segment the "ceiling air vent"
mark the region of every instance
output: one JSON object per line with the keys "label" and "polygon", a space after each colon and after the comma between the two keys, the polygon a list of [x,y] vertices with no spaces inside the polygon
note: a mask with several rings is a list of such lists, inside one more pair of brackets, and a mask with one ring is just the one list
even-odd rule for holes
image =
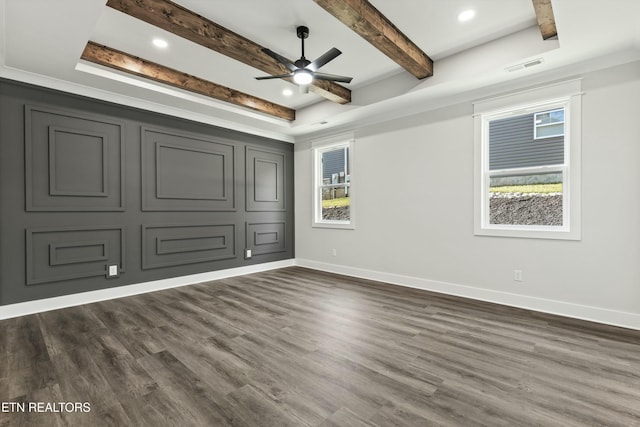
{"label": "ceiling air vent", "polygon": [[544,62],[542,58],[538,58],[533,60],[518,64],[506,68],[504,69],[508,72],[512,72],[521,70],[529,68],[538,65],[542,64]]}

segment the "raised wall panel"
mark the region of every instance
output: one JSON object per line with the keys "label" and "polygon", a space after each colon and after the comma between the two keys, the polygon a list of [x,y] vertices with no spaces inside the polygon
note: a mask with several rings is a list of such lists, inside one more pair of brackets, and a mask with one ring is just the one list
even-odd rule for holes
{"label": "raised wall panel", "polygon": [[193,135],[155,129],[142,128],[142,210],[147,211],[230,211],[235,209],[234,178],[234,145],[203,138]]}
{"label": "raised wall panel", "polygon": [[258,255],[276,253],[286,251],[285,222],[269,222],[267,223],[246,223],[246,248],[251,249],[253,255]]}
{"label": "raised wall panel", "polygon": [[69,242],[59,243],[51,243],[49,246],[50,250],[49,262],[50,266],[63,265],[99,261],[108,261],[109,257],[109,242],[106,240],[96,240],[92,241]]}
{"label": "raised wall panel", "polygon": [[108,265],[118,265],[120,272],[124,272],[125,268],[124,245],[124,227],[94,226],[96,227],[55,227],[26,230],[26,251],[27,285],[39,284],[106,275],[106,269]]}
{"label": "raised wall panel", "polygon": [[216,225],[212,224],[198,224],[194,225],[142,225],[142,269],[149,269],[235,258],[235,226],[231,224]]}
{"label": "raised wall panel", "polygon": [[280,152],[273,152],[251,147],[246,147],[246,211],[285,211],[285,154]]}
{"label": "raised wall panel", "polygon": [[87,115],[81,112],[65,111],[27,105],[25,109],[25,164],[26,182],[25,191],[27,211],[124,211],[124,159],[123,126],[120,122],[101,116]]}

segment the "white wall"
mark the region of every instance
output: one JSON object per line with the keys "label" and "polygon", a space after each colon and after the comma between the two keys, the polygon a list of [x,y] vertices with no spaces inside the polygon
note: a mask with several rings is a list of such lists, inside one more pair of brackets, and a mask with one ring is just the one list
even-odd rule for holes
{"label": "white wall", "polygon": [[[296,259],[303,265],[400,283],[626,326],[640,328],[640,103],[640,61],[584,75],[582,162],[582,241],[572,241],[485,237],[473,236],[473,129],[471,102],[356,130],[353,197],[357,210],[355,231],[311,228],[311,151],[309,143],[296,143],[295,161],[296,203]],[[524,283],[513,282],[513,269],[523,269]],[[337,257],[332,256],[332,248],[337,249]]]}

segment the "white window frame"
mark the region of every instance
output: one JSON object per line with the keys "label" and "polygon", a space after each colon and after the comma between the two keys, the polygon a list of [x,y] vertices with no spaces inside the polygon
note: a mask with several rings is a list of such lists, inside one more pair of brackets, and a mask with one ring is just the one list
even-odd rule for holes
{"label": "white window frame", "polygon": [[[354,138],[342,139],[338,142],[323,143],[321,142],[312,145],[313,157],[313,189],[312,226],[322,228],[347,229],[355,229],[355,205],[353,196],[354,188],[354,172],[353,168],[354,150]],[[350,220],[326,220],[322,219],[322,188],[327,187],[348,187],[350,202],[349,212]],[[345,178],[345,183],[324,185],[323,180],[322,154],[328,151],[333,151],[340,148],[348,148],[349,153],[345,160],[348,161],[347,170],[350,173]]]}
{"label": "white window frame", "polygon": [[[554,109],[536,112],[534,115],[534,139],[537,140],[557,137],[565,135],[566,117],[567,112],[565,108],[564,115],[565,119],[561,122],[557,122],[544,124],[538,124],[537,120],[538,115],[550,113],[561,110],[563,108],[554,108]],[[544,127],[554,126],[562,123],[563,127],[562,133],[555,134],[543,136],[538,136],[538,129]]]}
{"label": "white window frame", "polygon": [[[581,108],[581,81],[578,79],[481,101],[474,103],[474,234],[478,236],[489,236],[576,240],[580,240],[581,236],[580,212]],[[544,166],[497,170],[489,171],[489,123],[494,120],[539,112],[546,112],[565,107],[564,134],[565,138],[564,153],[564,163],[560,165]],[[547,172],[563,172],[563,226],[490,224],[489,199],[489,178],[493,176],[519,174],[535,174]]]}

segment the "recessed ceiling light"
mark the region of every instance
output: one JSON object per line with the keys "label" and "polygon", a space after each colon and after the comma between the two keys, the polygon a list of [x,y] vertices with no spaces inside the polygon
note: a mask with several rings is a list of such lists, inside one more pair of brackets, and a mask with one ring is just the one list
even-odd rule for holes
{"label": "recessed ceiling light", "polygon": [[168,44],[165,40],[157,38],[156,38],[152,41],[155,46],[159,48],[165,48],[169,45]]}
{"label": "recessed ceiling light", "polygon": [[283,95],[288,97],[293,95],[293,91],[291,89],[287,88],[282,91],[282,93]]}
{"label": "recessed ceiling light", "polygon": [[475,15],[475,11],[471,9],[469,9],[462,12],[458,15],[458,19],[460,22],[464,22],[472,19]]}

